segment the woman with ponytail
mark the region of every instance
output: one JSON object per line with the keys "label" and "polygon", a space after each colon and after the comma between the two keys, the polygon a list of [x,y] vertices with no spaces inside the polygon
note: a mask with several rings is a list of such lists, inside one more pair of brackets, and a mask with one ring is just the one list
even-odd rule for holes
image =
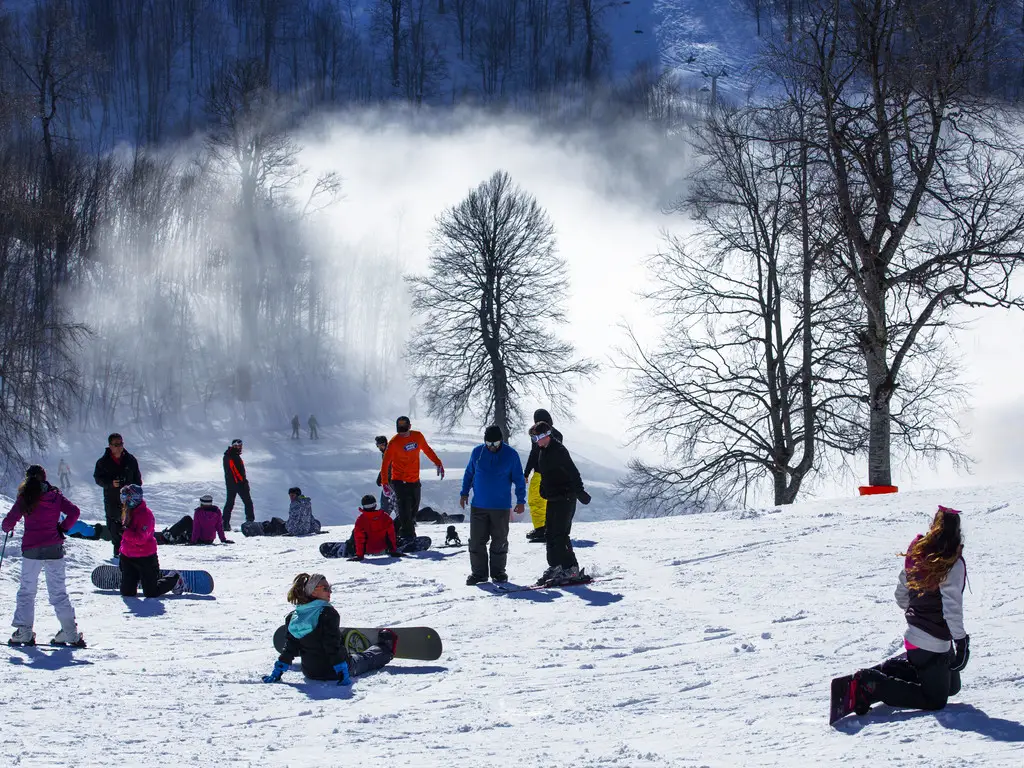
{"label": "woman with ponytail", "polygon": [[20,519],[24,518],[25,528],[22,540],[22,568],[13,625],[16,630],[9,641],[9,645],[35,645],[34,620],[35,600],[40,572],[45,571],[49,598],[62,628],[51,641],[51,645],[69,645],[85,647],[84,637],[78,632],[75,612],[66,590],[66,575],[63,540],[65,535],[79,518],[80,510],[61,494],[60,490],[47,484],[45,471],[41,466],[33,465],[27,469],[25,478],[19,487],[17,499],[0,526],[5,534],[12,532]]}
{"label": "woman with ponytail", "polygon": [[120,546],[119,568],[121,572],[120,594],[124,596],[137,596],[138,585],[141,580],[144,597],[150,598],[159,597],[169,592],[180,594],[184,589],[184,582],[176,571],[169,571],[166,576],[162,576],[157,553],[157,543],[154,532],[155,522],[154,516],[144,501],[142,487],[134,484],[121,487],[120,494],[122,508],[121,519],[123,530]]}
{"label": "woman with ponytail", "polygon": [[337,680],[339,685],[351,684],[351,678],[382,667],[393,659],[397,641],[395,633],[389,629],[380,630],[376,643],[360,653],[349,653],[345,645],[340,623],[340,616],[331,604],[332,588],[323,574],[300,573],[294,580],[286,598],[297,608],[285,618],[287,629],[287,646],[275,664],[272,673],[262,678],[265,683],[278,682],[290,666],[296,656],[301,656],[302,673],[309,678],[319,680]]}
{"label": "woman with ponytail", "polygon": [[906,659],[895,659],[873,668],[860,671],[855,675],[857,714],[865,714],[873,703],[880,702],[897,707],[930,710],[943,709],[949,696],[960,691],[960,674],[969,660],[969,638],[963,626],[963,594],[966,583],[966,565],[962,555],[961,513],[955,509],[939,506],[928,532],[915,538],[907,550],[895,594],[897,603],[904,612],[908,624],[905,634]]}

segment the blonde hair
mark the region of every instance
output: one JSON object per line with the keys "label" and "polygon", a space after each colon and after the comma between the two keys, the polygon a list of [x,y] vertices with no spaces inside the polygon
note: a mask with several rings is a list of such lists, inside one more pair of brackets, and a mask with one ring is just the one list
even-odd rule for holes
{"label": "blonde hair", "polygon": [[945,578],[962,554],[963,546],[959,513],[940,506],[934,517],[928,532],[917,539],[903,556],[910,559],[907,569],[907,585],[910,590],[919,593],[937,590]]}

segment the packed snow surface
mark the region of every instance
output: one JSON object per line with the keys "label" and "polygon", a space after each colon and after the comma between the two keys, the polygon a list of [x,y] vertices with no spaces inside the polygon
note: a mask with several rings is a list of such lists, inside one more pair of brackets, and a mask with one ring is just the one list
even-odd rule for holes
{"label": "packed snow surface", "polygon": [[[130,600],[92,589],[88,573],[109,555],[109,543],[69,540],[69,584],[88,649],[7,649],[0,671],[0,711],[4,712],[0,765],[116,765],[473,766],[1002,766],[1020,765],[1024,733],[1024,665],[1020,544],[1024,539],[1024,485],[807,503],[785,508],[650,520],[582,522],[573,530],[579,560],[601,578],[586,587],[495,595],[490,587],[466,587],[466,549],[436,549],[406,560],[328,561],[317,554],[321,541],[346,538],[349,527],[337,523],[326,537],[237,539],[230,548],[161,547],[163,567],[207,568],[216,578],[215,595]],[[898,652],[904,622],[892,596],[903,550],[941,502],[963,508],[969,581],[964,613],[973,648],[962,691],[940,714],[882,708],[828,727],[828,679]],[[439,630],[446,648],[437,662],[400,660],[348,687],[305,681],[295,667],[280,684],[261,684],[276,658],[270,639],[289,608],[284,597],[293,576],[301,571],[326,573],[344,623],[355,625],[427,625]],[[526,524],[513,524],[508,573],[517,584],[534,580],[545,566],[542,546],[525,543]],[[3,611],[12,614],[19,566],[17,537],[9,545],[0,578]],[[41,584],[35,629],[43,642],[58,629]],[[419,531],[442,543],[445,527],[421,524]]]}

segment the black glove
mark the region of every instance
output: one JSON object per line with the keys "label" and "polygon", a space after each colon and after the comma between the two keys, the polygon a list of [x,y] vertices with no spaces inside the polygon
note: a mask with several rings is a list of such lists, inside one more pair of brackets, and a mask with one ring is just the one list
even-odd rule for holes
{"label": "black glove", "polygon": [[583,505],[587,505],[590,503],[592,496],[584,490],[577,493],[577,498]]}
{"label": "black glove", "polygon": [[958,640],[954,640],[955,658],[953,662],[950,666],[950,671],[954,672],[958,672],[962,670],[966,667],[970,656],[969,643],[969,634],[963,638]]}
{"label": "black glove", "polygon": [[226,540],[223,540],[222,544],[231,544],[235,543],[234,541],[229,539],[224,539]]}
{"label": "black glove", "polygon": [[365,558],[362,556],[353,556],[346,559],[349,561],[361,561]]}

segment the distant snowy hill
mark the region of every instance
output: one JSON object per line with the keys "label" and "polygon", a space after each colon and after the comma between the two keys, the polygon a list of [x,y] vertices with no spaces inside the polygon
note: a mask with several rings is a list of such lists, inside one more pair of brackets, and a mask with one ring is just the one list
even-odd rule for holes
{"label": "distant snowy hill", "polygon": [[[69,588],[89,649],[2,649],[0,700],[5,724],[0,763],[7,766],[210,765],[290,766],[492,766],[610,768],[709,766],[1005,767],[1019,765],[1024,733],[1024,660],[1020,627],[1022,583],[1018,552],[1024,536],[1024,484],[801,504],[786,509],[639,521],[579,523],[573,531],[581,564],[603,578],[587,587],[499,596],[463,584],[469,568],[464,550],[440,549],[406,561],[324,561],[315,551],[322,538],[241,540],[227,548],[162,547],[162,565],[207,568],[217,579],[214,596],[138,600],[93,591],[88,572],[108,555],[107,542],[69,541]],[[870,715],[827,726],[829,678],[877,662],[900,648],[903,619],[892,597],[903,548],[927,524],[938,501],[963,508],[970,586],[965,599],[965,622],[973,642],[962,692],[939,714],[875,708]],[[432,625],[444,639],[444,654],[435,662],[398,661],[348,688],[305,680],[294,669],[276,686],[258,682],[274,665],[271,636],[289,608],[284,598],[291,578],[300,571],[324,573],[334,586],[334,602],[348,624]],[[517,584],[534,579],[545,566],[543,550],[513,534],[508,573]],[[16,539],[9,544],[0,577],[0,606],[10,617],[19,569]],[[160,470],[151,479],[161,507],[188,508],[196,490],[158,491]],[[58,628],[41,584],[35,630],[45,640]]]}

